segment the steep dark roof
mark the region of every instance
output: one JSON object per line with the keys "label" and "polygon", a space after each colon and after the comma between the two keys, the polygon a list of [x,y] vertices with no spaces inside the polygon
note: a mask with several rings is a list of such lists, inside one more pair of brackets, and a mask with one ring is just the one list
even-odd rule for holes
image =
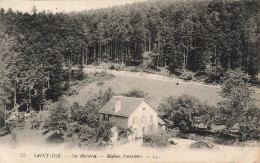
{"label": "steep dark roof", "polygon": [[[129,117],[137,108],[143,101],[147,101],[143,98],[126,97],[124,96],[114,96],[98,111],[101,113],[105,114],[116,115],[125,117]],[[115,107],[116,98],[118,98],[120,100],[121,104],[121,109],[117,112],[115,113],[114,109]]]}

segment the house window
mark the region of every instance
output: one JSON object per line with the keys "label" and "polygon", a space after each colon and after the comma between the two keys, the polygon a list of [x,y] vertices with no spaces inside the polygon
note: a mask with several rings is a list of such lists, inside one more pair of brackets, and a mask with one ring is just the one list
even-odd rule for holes
{"label": "house window", "polygon": [[134,128],[133,131],[134,134],[137,134],[137,128]]}
{"label": "house window", "polygon": [[141,123],[144,124],[146,123],[146,117],[144,116],[142,116]]}
{"label": "house window", "polygon": [[153,126],[148,126],[148,129],[149,133],[153,133]]}
{"label": "house window", "polygon": [[134,117],[133,120],[133,124],[138,124],[138,117]]}
{"label": "house window", "polygon": [[153,122],[153,115],[150,115],[150,122]]}
{"label": "house window", "polygon": [[145,134],[145,127],[142,127],[142,133]]}
{"label": "house window", "polygon": [[104,121],[108,121],[109,119],[108,115],[104,115],[103,118]]}

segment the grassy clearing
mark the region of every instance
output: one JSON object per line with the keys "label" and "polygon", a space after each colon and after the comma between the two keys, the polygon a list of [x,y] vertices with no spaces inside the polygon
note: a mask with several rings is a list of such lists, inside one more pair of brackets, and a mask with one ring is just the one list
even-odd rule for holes
{"label": "grassy clearing", "polygon": [[125,86],[132,89],[135,88],[139,88],[147,92],[148,92],[148,98],[150,102],[156,106],[160,103],[162,99],[171,96],[169,95],[175,96],[179,96],[183,94],[187,94],[192,95],[196,97],[202,101],[206,101],[210,104],[215,104],[221,100],[221,97],[217,93],[221,90],[220,89],[212,87],[206,87],[198,85],[192,85],[184,83],[183,83],[176,85],[176,83],[165,81],[154,80],[146,79],[139,79],[132,77],[126,77],[116,76],[117,80]]}
{"label": "grassy clearing", "polygon": [[84,79],[80,81],[77,80],[70,83],[70,87],[68,91],[64,94],[66,95],[70,95],[69,96],[77,94],[75,95],[77,95],[79,90],[84,87],[91,83],[96,82],[94,81],[99,81],[99,83],[104,82],[102,81],[110,79],[114,77],[114,75],[106,73],[105,71],[100,71],[102,72],[98,72],[86,74],[84,75]]}
{"label": "grassy clearing", "polygon": [[[115,77],[115,76],[104,71],[100,71],[102,72],[96,72],[88,73],[84,76],[84,80],[80,81],[75,81],[70,83],[71,85],[69,89],[65,94],[66,98],[70,103],[71,104],[74,102],[80,102],[78,103],[83,104],[92,97],[94,93],[99,93],[94,90],[99,90],[99,87],[101,87],[104,85],[105,81],[111,79]],[[78,101],[77,98],[81,99]],[[88,91],[83,91],[87,89]],[[81,100],[82,98],[82,101],[79,101]],[[88,89],[89,87],[89,90]]]}
{"label": "grassy clearing", "polygon": [[[108,80],[103,80],[104,83],[100,84],[101,83],[95,82],[91,83],[83,87],[78,91],[78,95],[74,97],[69,97],[69,101],[76,101],[81,104],[85,104],[85,102],[100,91],[104,91],[111,87],[113,91],[117,94],[121,94],[128,91],[132,89],[139,89],[143,90],[148,93],[147,97],[151,104],[155,107],[157,107],[163,98],[169,97],[171,95],[177,97],[183,94],[187,94],[192,95],[196,97],[202,101],[206,101],[210,104],[214,105],[218,103],[221,99],[218,93],[220,91],[219,87],[204,85],[200,83],[186,82],[181,82],[180,80],[178,85],[176,85],[176,79],[169,78],[170,80],[166,79],[162,76],[159,77],[155,75],[149,74],[133,73],[125,71],[107,71],[110,73],[114,73],[115,77]],[[88,72],[102,71],[102,69],[90,69],[85,71]]]}

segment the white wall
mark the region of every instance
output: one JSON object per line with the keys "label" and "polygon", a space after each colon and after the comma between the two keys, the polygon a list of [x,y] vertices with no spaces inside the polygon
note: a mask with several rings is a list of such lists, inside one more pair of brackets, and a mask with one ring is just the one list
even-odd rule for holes
{"label": "white wall", "polygon": [[[142,135],[142,131],[144,126],[145,132],[146,133],[148,133],[148,126],[153,126],[153,130],[156,131],[158,128],[158,117],[157,112],[153,109],[144,101],[143,101],[133,113],[129,116],[128,121],[128,125],[129,129],[131,126],[133,130],[136,129],[137,131],[136,137],[141,137]],[[137,124],[133,124],[133,119],[136,118],[137,116],[138,122]],[[146,122],[141,123],[142,119],[142,117],[146,117]],[[150,115],[154,116],[153,117],[153,121],[151,123],[150,120]],[[146,109],[143,109],[144,108]]]}

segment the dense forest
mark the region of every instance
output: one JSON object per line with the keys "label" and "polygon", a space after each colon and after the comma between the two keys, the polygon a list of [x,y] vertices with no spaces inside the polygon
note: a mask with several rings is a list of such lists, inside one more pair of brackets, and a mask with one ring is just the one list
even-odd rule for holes
{"label": "dense forest", "polygon": [[167,67],[171,73],[178,75],[186,71],[191,71],[197,74],[210,77],[211,82],[217,81],[230,69],[240,68],[250,76],[251,83],[256,83],[259,65],[259,50],[260,2],[243,0],[239,1],[223,0],[181,2],[177,1],[163,0],[165,1],[150,1],[103,9],[66,14],[64,13],[38,12],[35,6],[30,13],[0,9],[0,73],[1,103],[12,107],[21,106],[25,108],[32,107],[40,110],[45,100],[56,100],[69,86],[72,74],[63,67],[77,66],[82,67],[87,64],[97,64],[103,62],[121,63],[130,66],[139,66],[142,62],[144,52],[150,51],[152,60],[151,68]]}

